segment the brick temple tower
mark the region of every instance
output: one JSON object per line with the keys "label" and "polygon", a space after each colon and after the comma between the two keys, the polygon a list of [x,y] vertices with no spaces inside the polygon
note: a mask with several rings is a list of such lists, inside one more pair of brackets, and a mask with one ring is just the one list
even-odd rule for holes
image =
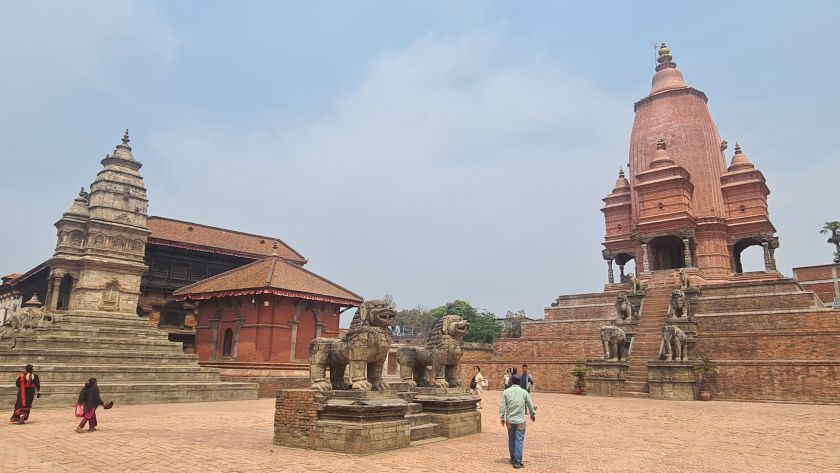
{"label": "brick temple tower", "polygon": [[741,272],[740,254],[747,247],[758,245],[764,248],[765,272],[776,273],[774,251],[779,245],[768,213],[767,198],[769,191],[762,173],[754,167],[737,144],[730,166],[726,165],[726,142],[722,141],[707,106],[708,99],[704,93],[687,85],[664,42],[660,47],[650,95],[636,102],[630,148],[629,181],[621,169],[614,189],[604,200],[606,232],[603,254],[609,266],[609,283],[620,282],[614,280],[613,263],[618,265],[624,278],[624,264],[635,259],[637,270],[643,277],[653,271],[692,267],[694,276],[707,281],[724,281]]}

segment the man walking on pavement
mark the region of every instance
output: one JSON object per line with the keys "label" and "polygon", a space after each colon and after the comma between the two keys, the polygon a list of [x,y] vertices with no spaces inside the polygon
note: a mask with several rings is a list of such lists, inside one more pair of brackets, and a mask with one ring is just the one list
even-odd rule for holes
{"label": "man walking on pavement", "polygon": [[530,414],[531,421],[535,422],[535,411],[529,393],[520,386],[521,379],[519,375],[514,374],[511,378],[511,386],[504,391],[500,405],[500,419],[502,426],[506,426],[508,430],[508,442],[510,461],[514,468],[520,469],[524,466],[522,462],[526,422],[525,415]]}
{"label": "man walking on pavement", "polygon": [[531,375],[528,371],[528,365],[523,363],[522,368],[522,372],[520,378],[520,386],[524,389],[529,393],[534,384],[533,379]]}

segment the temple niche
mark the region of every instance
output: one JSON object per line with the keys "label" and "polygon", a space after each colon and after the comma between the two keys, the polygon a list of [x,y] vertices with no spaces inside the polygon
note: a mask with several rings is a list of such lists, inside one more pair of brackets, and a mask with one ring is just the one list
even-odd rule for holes
{"label": "temple niche", "polygon": [[[840,363],[840,311],[826,307],[825,301],[840,300],[834,267],[799,268],[799,277],[824,299],[778,272],[775,255],[780,242],[769,216],[768,198],[770,191],[763,175],[738,142],[732,147],[719,135],[703,92],[687,84],[667,45],[661,44],[649,94],[634,104],[635,117],[630,140],[628,169],[620,169],[610,192],[603,200],[605,232],[601,257],[607,262],[605,284],[600,292],[558,296],[545,311],[545,320],[523,322],[521,338],[496,340],[492,346],[466,350],[463,362],[481,366],[486,377],[501,379],[507,367],[527,362],[542,391],[573,392],[572,368],[585,363],[587,392],[596,395],[682,400],[694,400],[698,389],[695,365],[706,356],[716,363],[719,371],[712,385],[715,399],[840,402],[840,378],[835,367]],[[763,266],[746,271],[741,258],[745,251],[761,252]],[[779,381],[808,379],[808,383]],[[625,160],[616,156],[616,165]]]}

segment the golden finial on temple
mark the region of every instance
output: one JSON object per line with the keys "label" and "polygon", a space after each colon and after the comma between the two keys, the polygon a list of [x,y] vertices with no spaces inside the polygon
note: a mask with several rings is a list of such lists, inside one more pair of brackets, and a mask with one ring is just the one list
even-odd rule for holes
{"label": "golden finial on temple", "polygon": [[666,143],[666,142],[663,138],[659,138],[661,139],[658,139],[656,145],[656,149],[660,150],[665,150],[667,146]]}
{"label": "golden finial on temple", "polygon": [[734,150],[735,150],[735,154],[741,154],[742,152],[742,150],[740,144],[737,142],[736,142]]}
{"label": "golden finial on temple", "polygon": [[659,64],[663,64],[672,62],[673,58],[670,50],[667,45],[663,42],[660,47],[658,51],[658,57],[657,61]]}

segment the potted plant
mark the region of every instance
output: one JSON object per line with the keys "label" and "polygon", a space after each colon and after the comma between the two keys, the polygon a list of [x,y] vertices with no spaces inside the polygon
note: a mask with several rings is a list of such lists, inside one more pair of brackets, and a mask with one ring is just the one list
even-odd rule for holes
{"label": "potted plant", "polygon": [[579,395],[586,394],[586,387],[585,382],[586,370],[584,366],[577,364],[571,372],[576,379],[574,386],[574,394]]}
{"label": "potted plant", "polygon": [[699,374],[699,399],[703,401],[709,401],[711,398],[711,391],[714,381],[714,377],[718,371],[716,364],[708,357],[703,356],[695,367],[695,371]]}

